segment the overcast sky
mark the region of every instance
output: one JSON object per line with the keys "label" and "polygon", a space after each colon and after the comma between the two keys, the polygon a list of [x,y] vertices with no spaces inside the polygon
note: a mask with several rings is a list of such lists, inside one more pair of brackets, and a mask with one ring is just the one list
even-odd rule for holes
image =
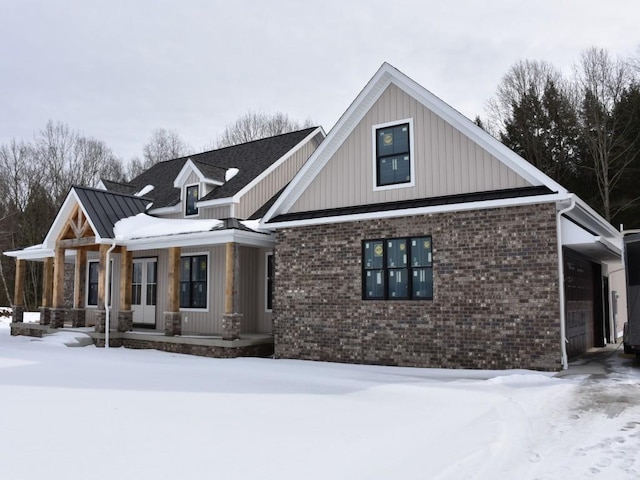
{"label": "overcast sky", "polygon": [[568,73],[582,50],[596,45],[620,56],[633,55],[639,46],[640,0],[482,0],[367,1],[203,0],[0,0],[0,145],[13,138],[28,140],[50,120],[66,122],[70,127],[105,142],[123,160],[142,155],[142,148],[155,128],[174,129],[197,151],[220,136],[225,126],[249,110],[286,113],[300,122],[308,118],[329,130],[385,60],[470,118],[485,114],[485,105],[508,68],[520,58],[546,60]]}

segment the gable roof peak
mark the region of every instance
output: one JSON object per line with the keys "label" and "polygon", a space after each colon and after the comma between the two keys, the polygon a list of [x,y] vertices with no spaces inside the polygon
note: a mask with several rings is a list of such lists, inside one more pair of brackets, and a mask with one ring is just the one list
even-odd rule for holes
{"label": "gable roof peak", "polygon": [[392,83],[473,141],[496,158],[508,168],[514,171],[533,186],[545,186],[555,193],[568,194],[567,190],[478,126],[472,121],[396,68],[387,62],[384,62],[332,128],[323,142],[306,163],[263,219],[263,223],[278,215],[286,214],[334,154],[386,90]]}

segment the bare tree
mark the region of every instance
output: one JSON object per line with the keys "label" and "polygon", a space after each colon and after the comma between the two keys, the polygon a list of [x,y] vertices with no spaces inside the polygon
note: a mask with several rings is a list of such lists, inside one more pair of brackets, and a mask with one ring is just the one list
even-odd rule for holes
{"label": "bare tree", "polygon": [[168,130],[160,128],[153,131],[150,139],[143,149],[144,164],[151,166],[159,162],[176,158],[188,155],[193,150],[184,141],[176,131],[172,130]]}
{"label": "bare tree", "polygon": [[186,143],[176,131],[160,128],[153,131],[149,140],[143,147],[143,158],[133,157],[129,162],[123,176],[130,180],[136,177],[157,163],[164,161],[182,157],[193,153],[193,149]]}
{"label": "bare tree", "polygon": [[566,83],[563,79],[561,73],[551,64],[543,61],[531,60],[522,60],[515,63],[502,78],[493,97],[488,102],[488,117],[487,128],[494,136],[499,137],[500,133],[505,133],[505,124],[513,117],[514,106],[522,104],[523,100],[526,96],[533,96],[538,99],[542,99],[543,94],[549,83],[553,82],[556,87],[566,91],[565,87]]}
{"label": "bare tree", "polygon": [[271,114],[260,112],[249,111],[237,120],[226,127],[223,133],[218,139],[216,143],[217,148],[221,148],[294,131],[313,126],[313,122],[309,119],[302,123],[290,119],[288,115],[280,112]]}
{"label": "bare tree", "polygon": [[[635,134],[636,140],[628,143],[630,123],[623,123],[616,107],[620,102],[633,79],[632,70],[629,64],[620,59],[612,58],[606,50],[594,47],[583,52],[575,68],[575,77],[582,101],[581,112],[581,126],[585,152],[589,159],[587,168],[593,172],[595,178],[604,217],[609,221],[619,212],[612,209],[612,194],[623,177],[627,169],[635,160],[638,148],[637,133]],[[618,210],[626,208],[623,204]]]}

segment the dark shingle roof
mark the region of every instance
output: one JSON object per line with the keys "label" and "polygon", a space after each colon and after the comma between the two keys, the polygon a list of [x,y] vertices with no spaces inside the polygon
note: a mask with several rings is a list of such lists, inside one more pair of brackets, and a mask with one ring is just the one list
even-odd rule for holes
{"label": "dark shingle roof", "polygon": [[146,208],[151,201],[145,198],[131,196],[103,190],[74,186],[73,189],[77,195],[80,202],[84,208],[91,222],[95,227],[99,236],[103,238],[113,238],[113,228],[115,223],[119,220],[145,212]]}
{"label": "dark shingle roof", "polygon": [[147,185],[153,185],[155,189],[144,196],[154,202],[152,208],[158,208],[176,205],[180,200],[180,191],[173,186],[174,181],[187,160],[191,159],[204,175],[211,179],[223,181],[226,170],[230,168],[236,168],[240,171],[231,179],[223,185],[216,188],[200,200],[208,200],[232,197],[280,158],[310,134],[316,127],[288,133],[255,141],[158,163],[129,182],[130,185],[140,190]]}
{"label": "dark shingle roof", "polygon": [[266,223],[272,223],[331,217],[398,210],[473,202],[541,195],[552,193],[547,186],[531,186],[518,188],[453,195],[383,203],[362,205],[313,211],[297,212],[282,214],[271,219]]}
{"label": "dark shingle roof", "polygon": [[107,190],[115,193],[119,193],[127,195],[131,195],[135,194],[138,190],[135,186],[128,184],[113,181],[104,179],[101,179],[101,181]]}

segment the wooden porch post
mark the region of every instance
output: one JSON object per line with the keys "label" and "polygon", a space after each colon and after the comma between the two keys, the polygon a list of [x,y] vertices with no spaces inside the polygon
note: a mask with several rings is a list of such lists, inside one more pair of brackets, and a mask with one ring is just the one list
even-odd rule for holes
{"label": "wooden porch post", "polygon": [[23,322],[25,309],[24,302],[24,284],[26,273],[26,261],[22,259],[16,259],[16,268],[14,290],[14,294],[12,316],[12,322],[17,323]]}
{"label": "wooden porch post", "polygon": [[50,324],[50,310],[52,306],[53,290],[53,274],[54,270],[53,265],[54,257],[49,257],[44,260],[43,279],[43,291],[40,310],[40,325],[46,325]]}
{"label": "wooden porch post", "polygon": [[76,251],[76,259],[74,281],[74,309],[82,309],[85,307],[86,275],[86,259],[87,257],[86,250],[81,248]]}
{"label": "wooden porch post", "polygon": [[105,310],[105,284],[106,272],[107,252],[109,249],[109,245],[101,244],[99,248],[98,290],[98,295],[97,306],[98,310]]}
{"label": "wooden porch post", "polygon": [[123,332],[133,330],[133,313],[131,308],[132,292],[132,252],[127,251],[126,247],[122,245],[120,252],[120,259],[121,263],[120,274],[120,309],[118,313],[118,331]]}
{"label": "wooden porch post", "polygon": [[105,283],[106,273],[107,253],[110,247],[108,244],[101,244],[99,248],[98,286],[98,290],[97,309],[95,319],[95,331],[99,333],[105,333],[105,323],[106,319],[105,304]]}
{"label": "wooden porch post", "polygon": [[86,283],[86,276],[87,254],[85,248],[80,248],[76,250],[76,259],[74,275],[74,289],[73,308],[72,323],[73,327],[85,327],[85,305]]}
{"label": "wooden porch post", "polygon": [[238,245],[233,242],[226,243],[226,261],[225,276],[226,280],[225,291],[225,310],[222,323],[223,335],[223,340],[232,340],[239,339],[240,335],[242,315],[238,313],[238,296],[239,264]]}
{"label": "wooden porch post", "polygon": [[236,299],[235,281],[236,273],[236,265],[237,247],[235,243],[226,243],[226,263],[225,276],[226,280],[225,291],[225,314],[231,314],[236,313],[237,304]]}
{"label": "wooden porch post", "polygon": [[52,307],[53,285],[53,257],[49,257],[44,260],[43,279],[43,292],[41,304],[45,307]]}
{"label": "wooden porch post", "polygon": [[54,328],[60,328],[64,326],[65,315],[64,302],[64,269],[65,249],[57,245],[54,252],[53,292],[52,294],[51,325]]}
{"label": "wooden porch post", "polygon": [[165,328],[165,335],[169,336],[180,335],[182,320],[180,310],[180,259],[181,251],[180,247],[169,247],[168,272],[167,311],[164,312]]}

